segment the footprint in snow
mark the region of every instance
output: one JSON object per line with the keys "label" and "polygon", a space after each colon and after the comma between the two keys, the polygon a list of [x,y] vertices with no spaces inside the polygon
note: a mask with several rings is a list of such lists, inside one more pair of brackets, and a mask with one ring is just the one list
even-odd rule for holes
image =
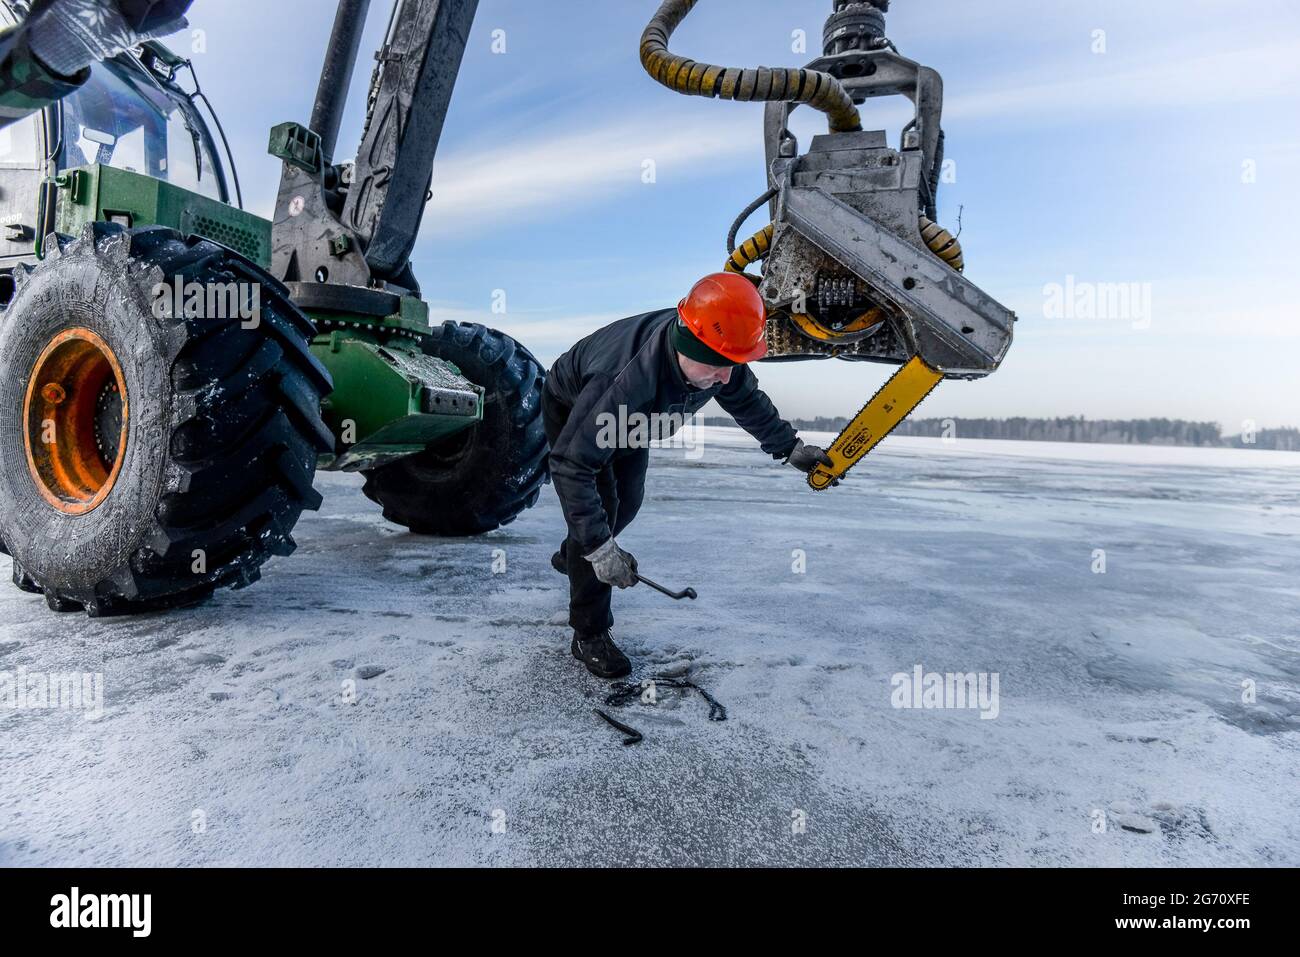
{"label": "footprint in snow", "polygon": [[206,665],[215,665],[224,664],[227,659],[223,656],[211,653],[195,653],[186,655],[184,660],[191,664],[199,666]]}
{"label": "footprint in snow", "polygon": [[692,662],[689,660],[672,662],[657,666],[655,670],[658,675],[665,677],[684,677],[690,673]]}
{"label": "footprint in snow", "polygon": [[375,665],[364,665],[356,668],[356,673],[357,677],[363,680],[368,680],[379,676],[386,672],[385,668]]}
{"label": "footprint in snow", "polygon": [[1190,835],[1211,840],[1214,835],[1203,812],[1198,809],[1184,807],[1170,801],[1157,800],[1142,808],[1126,801],[1114,801],[1107,807],[1110,820],[1124,830],[1136,833],[1146,834],[1159,832],[1168,838],[1181,839]]}

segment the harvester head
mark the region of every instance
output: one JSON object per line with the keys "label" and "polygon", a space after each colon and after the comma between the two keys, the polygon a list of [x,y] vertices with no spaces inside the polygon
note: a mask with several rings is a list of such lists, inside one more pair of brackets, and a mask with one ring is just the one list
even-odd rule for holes
{"label": "harvester head", "polygon": [[804,69],[836,79],[858,105],[876,97],[899,95],[911,100],[914,115],[900,133],[898,150],[888,145],[885,131],[833,132],[816,136],[803,155],[788,123],[796,102],[768,102],[765,115],[765,144],[772,198],[772,218],[760,291],[770,308],[769,355],[778,359],[835,357],[901,364],[916,356],[948,378],[978,378],[996,370],[1010,346],[1015,316],[963,276],[962,250],[953,235],[937,225],[936,201],[943,168],[942,79],[934,70],[901,56],[884,34],[888,0],[838,0],[824,31],[824,53]]}

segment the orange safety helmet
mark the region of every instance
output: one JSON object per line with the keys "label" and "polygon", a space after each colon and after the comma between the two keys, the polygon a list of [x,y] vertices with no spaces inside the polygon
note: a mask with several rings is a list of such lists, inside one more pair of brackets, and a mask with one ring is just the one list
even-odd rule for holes
{"label": "orange safety helmet", "polygon": [[734,273],[715,273],[705,277],[695,284],[688,296],[679,303],[678,312],[681,319],[694,336],[715,352],[737,363],[745,363],[761,359],[767,354],[765,304],[750,279]]}

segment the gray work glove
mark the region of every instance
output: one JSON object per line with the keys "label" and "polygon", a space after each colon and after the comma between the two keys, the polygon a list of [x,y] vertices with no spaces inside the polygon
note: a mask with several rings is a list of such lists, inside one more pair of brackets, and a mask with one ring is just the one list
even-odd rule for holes
{"label": "gray work glove", "polygon": [[[822,448],[812,445],[805,444],[801,439],[797,439],[795,446],[785,461],[790,465],[804,473],[810,473],[820,464],[833,469],[833,462]],[[830,484],[838,485],[840,480],[836,479]]]}
{"label": "gray work glove", "polygon": [[29,36],[31,49],[44,64],[62,76],[74,76],[83,68],[135,47],[146,40],[167,35],[185,27],[184,15],[192,0],[53,0],[32,20]]}
{"label": "gray work glove", "polygon": [[621,589],[636,585],[637,562],[632,555],[619,547],[614,539],[610,538],[600,547],[583,558],[591,562],[596,576],[601,582]]}

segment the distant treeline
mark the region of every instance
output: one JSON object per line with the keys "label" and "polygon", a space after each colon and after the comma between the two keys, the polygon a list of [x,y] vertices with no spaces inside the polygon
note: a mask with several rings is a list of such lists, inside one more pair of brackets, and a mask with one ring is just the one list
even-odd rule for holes
{"label": "distant treeline", "polygon": [[[1041,441],[1243,448],[1300,451],[1300,428],[1261,429],[1250,435],[1222,436],[1220,425],[1210,422],[1194,422],[1176,419],[1089,420],[1082,417],[1046,418],[1013,417],[1004,419],[926,418],[905,420],[894,432],[898,435]],[[838,432],[848,423],[845,417],[791,420],[797,429],[807,431]],[[726,417],[707,417],[703,421],[706,425],[735,426],[735,421]]]}

